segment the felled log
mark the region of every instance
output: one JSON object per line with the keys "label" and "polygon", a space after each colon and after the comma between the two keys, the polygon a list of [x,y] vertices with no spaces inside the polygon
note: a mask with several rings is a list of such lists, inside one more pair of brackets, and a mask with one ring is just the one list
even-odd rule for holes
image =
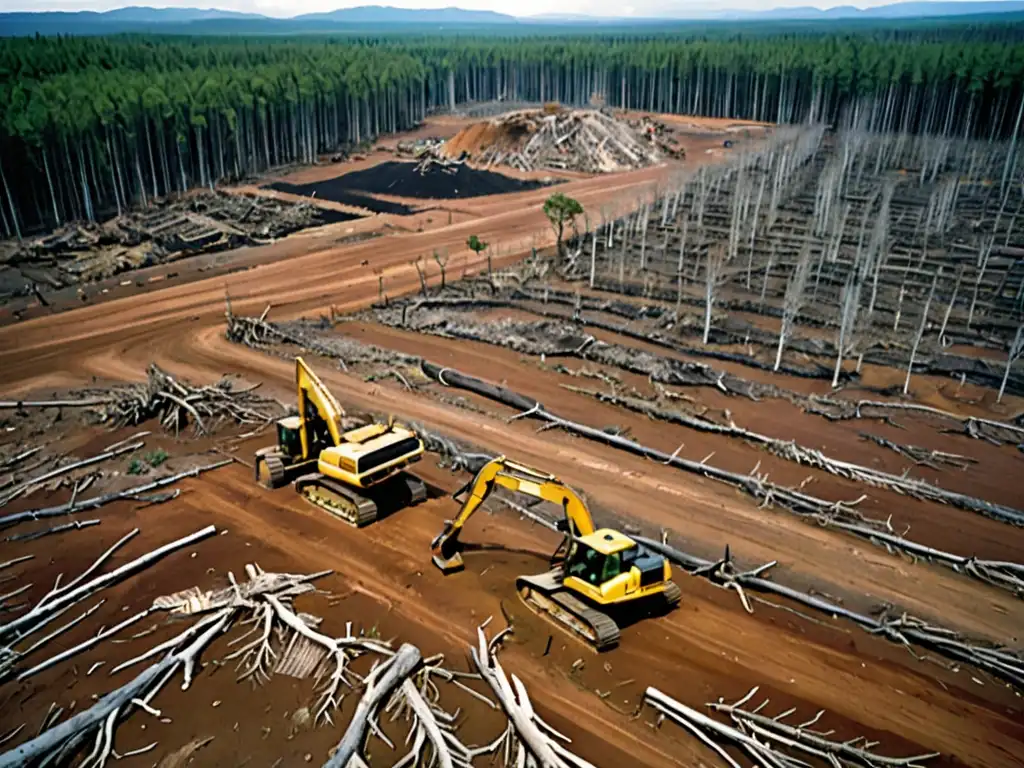
{"label": "felled log", "polygon": [[660,554],[691,573],[703,576],[720,585],[736,589],[749,609],[743,588],[776,595],[832,616],[839,616],[856,623],[871,634],[879,635],[893,642],[907,647],[911,644],[930,649],[956,661],[969,663],[1019,687],[1024,687],[1024,657],[1017,651],[966,639],[945,628],[932,626],[921,620],[904,613],[898,616],[883,615],[877,618],[865,615],[818,596],[808,594],[763,577],[763,573],[774,566],[774,562],[743,572],[737,570],[726,552],[726,557],[715,563],[682,551],[663,542],[640,536],[633,536],[634,540]]}
{"label": "felled log", "polygon": [[[547,411],[539,401],[485,381],[424,361],[422,367],[425,374],[445,385],[459,387],[512,407],[520,412],[516,418],[528,416],[607,445],[739,488],[763,505],[777,505],[824,526],[833,525],[886,547],[898,546],[898,536],[879,542],[872,531],[882,535],[892,531],[886,522],[867,519],[855,510],[855,503],[834,502],[818,498],[799,490],[778,485],[756,474],[743,475],[718,468],[703,461],[697,462],[679,457],[678,452],[670,454],[646,446],[618,435],[564,419]],[[968,564],[975,559],[952,556],[958,559],[950,565],[962,566],[962,573],[1017,591],[1024,582],[1012,570],[1002,569],[998,581],[979,574],[984,570],[972,570]]]}
{"label": "felled log", "polygon": [[170,485],[188,477],[196,477],[200,474],[231,464],[233,460],[225,460],[208,465],[197,467],[130,488],[120,491],[104,494],[59,505],[16,513],[0,518],[0,529],[22,522],[65,515],[96,508],[123,499],[133,499],[151,491]]}
{"label": "felled log", "polygon": [[780,766],[807,765],[802,758],[807,755],[834,765],[857,764],[875,768],[919,768],[923,762],[940,756],[935,752],[903,757],[892,757],[854,746],[863,738],[840,743],[809,728],[822,717],[823,711],[797,728],[781,721],[793,710],[771,718],[742,710],[738,705],[744,703],[758,691],[756,687],[736,704],[712,703],[707,706],[730,715],[737,727],[721,723],[652,687],[647,687],[644,696],[644,702],[696,736],[715,751],[733,768],[740,767],[722,748],[721,743],[738,746],[748,753],[761,768],[776,768]]}
{"label": "felled log", "polygon": [[1024,527],[1024,511],[987,501],[979,498],[944,490],[922,479],[912,479],[905,475],[898,475],[836,459],[816,449],[810,449],[791,441],[774,438],[730,424],[726,425],[716,424],[698,417],[663,409],[635,398],[574,387],[566,388],[651,417],[704,432],[737,438],[763,446],[773,454],[790,461],[819,469],[834,475],[890,490],[919,499],[938,502],[979,513],[1002,522]]}
{"label": "felled log", "polygon": [[362,755],[363,746],[377,712],[390,695],[411,675],[422,662],[422,655],[418,648],[407,643],[402,645],[394,656],[376,667],[366,680],[366,689],[358,704],[346,731],[329,760],[324,763],[324,768],[347,768],[354,755]]}

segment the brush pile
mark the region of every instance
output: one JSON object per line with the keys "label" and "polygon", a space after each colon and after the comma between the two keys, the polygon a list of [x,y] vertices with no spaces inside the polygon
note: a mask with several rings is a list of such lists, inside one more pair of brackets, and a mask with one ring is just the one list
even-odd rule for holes
{"label": "brush pile", "polygon": [[212,434],[221,423],[263,425],[282,415],[283,410],[277,401],[260,396],[254,392],[256,387],[236,389],[230,380],[225,378],[212,385],[197,387],[178,379],[155,365],[150,364],[146,382],[121,386],[111,390],[101,399],[92,401],[101,421],[119,426],[139,424],[151,418],[158,418],[164,428],[178,433],[191,424],[197,435]]}
{"label": "brush pile", "polygon": [[440,148],[444,155],[453,160],[467,155],[474,163],[487,166],[506,165],[524,171],[540,170],[565,170],[592,173],[605,173],[640,168],[655,164],[670,156],[679,156],[681,151],[670,144],[665,134],[652,120],[632,125],[600,110],[557,110],[530,109],[508,113],[485,123],[469,126]]}

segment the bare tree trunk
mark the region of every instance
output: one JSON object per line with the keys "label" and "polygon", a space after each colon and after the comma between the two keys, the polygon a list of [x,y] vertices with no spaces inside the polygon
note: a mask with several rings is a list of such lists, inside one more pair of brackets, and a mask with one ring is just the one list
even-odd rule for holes
{"label": "bare tree trunk", "polygon": [[978,264],[979,271],[975,285],[967,320],[967,329],[971,327],[981,284],[984,277],[987,266],[994,242],[994,237],[990,237],[983,242],[980,248]]}
{"label": "bare tree trunk", "polygon": [[710,332],[713,305],[716,291],[717,291],[720,273],[724,264],[725,256],[724,249],[718,246],[708,246],[705,281],[705,313],[703,337],[703,344],[707,346]]}
{"label": "bare tree trunk", "polygon": [[962,264],[958,269],[954,290],[946,309],[939,333],[939,342],[941,346],[951,312],[955,304],[964,271]]}
{"label": "bare tree trunk", "polygon": [[837,388],[842,366],[847,338],[852,329],[856,317],[859,300],[860,288],[856,275],[851,274],[843,290],[843,297],[841,307],[840,329],[837,344],[837,357],[832,384],[833,389]]}
{"label": "bare tree trunk", "polygon": [[424,273],[420,263],[421,259],[417,259],[413,264],[417,271],[422,293],[425,298],[428,294],[427,286]]}
{"label": "bare tree trunk", "polygon": [[780,367],[786,339],[790,335],[793,325],[803,306],[804,296],[812,262],[810,245],[808,243],[802,250],[792,275],[788,283],[784,303],[784,309],[780,332],[776,358],[773,370],[778,371]]}
{"label": "bare tree trunk", "polygon": [[912,348],[906,377],[903,389],[904,395],[908,394],[910,381],[912,373],[913,366],[918,348],[925,331],[931,302],[933,298],[939,275],[937,272],[933,278],[932,285],[922,313],[921,323]]}
{"label": "bare tree trunk", "polygon": [[592,234],[591,253],[590,263],[589,286],[592,290],[594,288],[596,271],[596,259],[597,237],[597,229],[596,226]]}
{"label": "bare tree trunk", "polygon": [[997,398],[997,403],[1001,402],[1009,376],[1012,365],[1016,360],[1024,354],[1024,323],[1017,328],[1014,340],[1009,351],[1006,367]]}

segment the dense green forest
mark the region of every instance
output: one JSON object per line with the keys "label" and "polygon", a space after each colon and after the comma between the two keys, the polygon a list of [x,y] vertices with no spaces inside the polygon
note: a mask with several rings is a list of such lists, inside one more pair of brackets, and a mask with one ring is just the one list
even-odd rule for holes
{"label": "dense green forest", "polygon": [[521,37],[473,34],[426,37],[412,35],[281,38],[151,37],[141,36],[8,39],[0,43],[0,208],[5,233],[15,236],[73,219],[98,218],[150,197],[245,176],[284,163],[313,161],[317,154],[413,125],[431,111],[483,100],[588,102],[596,93],[610,106],[781,122],[857,120],[864,128],[992,139],[1017,137],[1024,105],[1024,24],[944,25],[840,33],[796,29],[778,33],[725,34],[601,33]]}

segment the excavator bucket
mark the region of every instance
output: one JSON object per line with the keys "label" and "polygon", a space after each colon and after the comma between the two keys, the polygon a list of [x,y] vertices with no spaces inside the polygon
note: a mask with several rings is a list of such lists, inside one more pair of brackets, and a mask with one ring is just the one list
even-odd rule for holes
{"label": "excavator bucket", "polygon": [[432,541],[431,546],[434,553],[432,561],[445,575],[464,570],[464,562],[458,547],[458,530],[453,530],[451,523],[448,523],[444,531]]}
{"label": "excavator bucket", "polygon": [[440,553],[434,555],[432,559],[433,563],[446,575],[464,570],[464,562],[460,553],[456,552],[452,557],[448,558],[443,557]]}

